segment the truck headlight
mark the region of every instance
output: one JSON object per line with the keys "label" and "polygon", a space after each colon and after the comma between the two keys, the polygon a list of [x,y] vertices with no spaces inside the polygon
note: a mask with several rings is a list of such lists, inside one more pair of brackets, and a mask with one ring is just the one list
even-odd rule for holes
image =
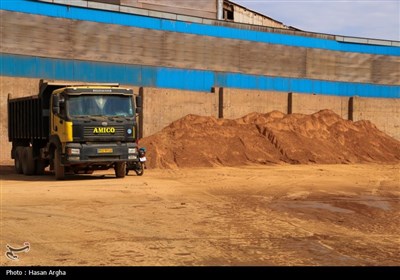
{"label": "truck headlight", "polygon": [[128,153],[131,154],[136,154],[137,153],[137,149],[135,148],[128,148]]}
{"label": "truck headlight", "polygon": [[80,149],[78,148],[67,148],[67,155],[80,155]]}

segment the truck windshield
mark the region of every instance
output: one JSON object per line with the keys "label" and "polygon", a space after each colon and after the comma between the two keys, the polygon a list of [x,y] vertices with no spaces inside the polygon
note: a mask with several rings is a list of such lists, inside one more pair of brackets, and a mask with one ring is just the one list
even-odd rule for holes
{"label": "truck windshield", "polygon": [[133,116],[132,99],[130,96],[116,95],[97,95],[89,94],[87,95],[69,96],[67,103],[67,108],[69,116],[85,116],[89,115],[94,116],[114,116],[131,117]]}

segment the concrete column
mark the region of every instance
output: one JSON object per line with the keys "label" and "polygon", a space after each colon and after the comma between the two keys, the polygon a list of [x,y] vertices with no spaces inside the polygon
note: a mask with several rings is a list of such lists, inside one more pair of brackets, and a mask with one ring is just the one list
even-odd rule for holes
{"label": "concrete column", "polygon": [[224,0],[217,0],[217,19],[219,20],[223,20],[223,6]]}

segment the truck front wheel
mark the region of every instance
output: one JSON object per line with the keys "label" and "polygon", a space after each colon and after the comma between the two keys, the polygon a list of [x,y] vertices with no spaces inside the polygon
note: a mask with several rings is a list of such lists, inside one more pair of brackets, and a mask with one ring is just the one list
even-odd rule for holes
{"label": "truck front wheel", "polygon": [[115,172],[115,174],[117,178],[124,178],[126,173],[126,162],[119,162],[115,163],[115,168],[114,166]]}
{"label": "truck front wheel", "polygon": [[61,163],[61,155],[59,151],[57,150],[56,149],[54,156],[54,168],[55,176],[56,180],[63,180],[65,176],[65,168]]}

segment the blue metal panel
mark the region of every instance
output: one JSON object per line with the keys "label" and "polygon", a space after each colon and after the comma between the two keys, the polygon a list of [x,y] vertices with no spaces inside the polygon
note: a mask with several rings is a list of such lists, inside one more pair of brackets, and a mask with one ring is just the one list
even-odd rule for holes
{"label": "blue metal panel", "polygon": [[[150,67],[142,66],[140,70],[141,72],[141,82],[139,85],[145,86],[156,87],[158,83],[157,82],[158,78],[157,69],[156,67]],[[126,66],[129,67],[131,66]]]}
{"label": "blue metal panel", "polygon": [[[72,64],[68,61],[62,60],[58,60],[54,59],[53,62],[54,67],[53,70],[54,76],[66,77],[66,79],[71,80],[73,77],[73,69],[68,66]],[[41,74],[41,77],[44,77],[48,71],[48,68],[42,70],[43,74]],[[39,60],[38,62],[37,62],[39,66],[41,64]]]}
{"label": "blue metal panel", "polygon": [[226,73],[219,72],[215,72],[214,76],[215,86],[219,87],[223,87],[222,86],[227,84],[227,78]]}
{"label": "blue metal panel", "polygon": [[338,42],[333,40],[322,39],[316,38],[256,31],[209,25],[154,18],[144,16],[127,14],[111,11],[98,10],[94,9],[52,4],[26,0],[3,1],[0,2],[0,9],[4,10],[34,14],[53,17],[69,18],[75,20],[82,20],[143,28],[192,34],[250,41],[291,46],[313,48],[340,51],[400,56],[400,47],[388,46],[379,46]]}
{"label": "blue metal panel", "polygon": [[302,79],[292,79],[290,82],[290,91],[306,93],[315,93],[315,88],[314,90],[315,85],[312,80]]}
{"label": "blue metal panel", "polygon": [[213,84],[213,75],[208,71],[183,69],[179,69],[158,67],[157,70],[157,82],[155,86],[165,88],[172,88],[188,90],[201,91],[210,91]]}
{"label": "blue metal panel", "polygon": [[[125,65],[124,70],[123,83],[126,84],[140,85],[142,80],[142,75],[141,66],[131,65]],[[117,72],[117,70],[114,71]]]}
{"label": "blue metal panel", "polygon": [[[211,88],[215,86],[215,77],[214,72],[208,71],[203,71],[203,81],[202,81],[205,86],[205,91],[207,91],[211,92]],[[207,90],[207,86],[209,87]]]}
{"label": "blue metal panel", "polygon": [[299,79],[283,77],[275,77],[235,73],[219,72],[174,68],[145,66],[84,61],[55,59],[16,55],[0,54],[1,65],[0,70],[0,75],[65,80],[76,80],[92,82],[115,82],[140,86],[160,87],[209,92],[211,88],[215,86],[247,89],[270,90],[289,92],[311,93],[344,96],[351,96],[400,98],[400,86],[395,86],[355,83],[305,79]]}
{"label": "blue metal panel", "polygon": [[40,76],[44,76],[45,78],[48,74],[49,73],[56,73],[57,63],[52,59],[47,60],[40,62],[39,58],[37,58],[36,57],[34,66],[35,70],[35,75]]}
{"label": "blue metal panel", "polygon": [[[340,95],[350,96],[354,94],[353,92],[349,90],[350,83],[340,83],[330,82],[329,85],[329,91],[331,95],[334,95],[336,91],[337,92],[343,93]],[[357,92],[357,85],[355,85],[355,89]]]}
{"label": "blue metal panel", "polygon": [[[78,61],[73,61],[73,76],[76,77],[80,77],[84,81],[94,81],[99,82],[97,81],[103,78],[104,82],[109,82],[103,77],[99,77],[96,74],[96,68],[94,63],[92,62]],[[105,71],[101,71],[101,65],[97,65],[100,66],[97,68],[99,73],[104,72]],[[99,78],[97,80],[96,77],[97,77]]]}
{"label": "blue metal panel", "polygon": [[0,69],[0,71],[1,75],[18,76],[31,76],[35,77],[36,69],[34,69],[34,68],[36,64],[35,62],[36,58],[32,57],[25,57],[7,56],[5,59],[2,54],[1,58]]}
{"label": "blue metal panel", "polygon": [[[172,87],[176,88],[179,87],[179,83],[183,83],[183,88],[188,90],[192,89],[196,90],[200,90],[204,88],[205,84],[203,83],[204,79],[204,71],[187,70],[183,79],[177,79],[175,85]],[[174,70],[175,78],[179,77],[179,72],[182,72],[179,70]]]}
{"label": "blue metal panel", "polygon": [[176,72],[179,70],[165,68],[163,69],[158,69],[157,74],[157,82],[156,86],[158,87],[171,88],[177,88],[181,85],[182,89],[183,87],[184,89],[185,81],[188,77],[187,78],[187,73],[181,73],[184,74],[180,77],[177,77]]}
{"label": "blue metal panel", "polygon": [[292,79],[286,78],[274,77],[274,82],[273,84],[274,90],[283,91],[291,91],[290,88],[290,80]]}

